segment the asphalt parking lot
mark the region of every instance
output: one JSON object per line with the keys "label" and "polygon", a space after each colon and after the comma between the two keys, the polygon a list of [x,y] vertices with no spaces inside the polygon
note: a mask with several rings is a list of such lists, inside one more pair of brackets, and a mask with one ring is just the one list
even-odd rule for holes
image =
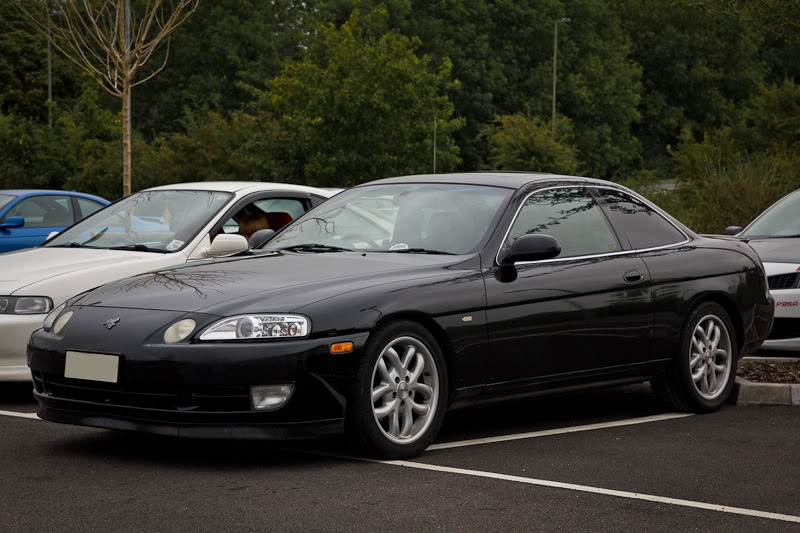
{"label": "asphalt parking lot", "polygon": [[421,457],[409,462],[378,462],[349,457],[350,452],[337,440],[284,444],[179,440],[52,424],[18,414],[36,411],[26,386],[0,386],[0,531],[509,531],[800,531],[800,409],[789,407],[726,407],[718,413],[696,417],[666,413],[651,397],[647,385],[451,412],[439,440]]}

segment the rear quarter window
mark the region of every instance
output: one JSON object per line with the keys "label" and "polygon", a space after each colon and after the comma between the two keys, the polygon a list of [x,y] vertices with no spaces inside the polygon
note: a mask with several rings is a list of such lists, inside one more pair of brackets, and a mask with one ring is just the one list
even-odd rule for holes
{"label": "rear quarter window", "polygon": [[597,189],[598,193],[602,198],[606,212],[611,222],[617,230],[624,233],[633,249],[648,249],[680,243],[686,240],[686,236],[670,222],[661,215],[639,200],[621,191],[606,189]]}

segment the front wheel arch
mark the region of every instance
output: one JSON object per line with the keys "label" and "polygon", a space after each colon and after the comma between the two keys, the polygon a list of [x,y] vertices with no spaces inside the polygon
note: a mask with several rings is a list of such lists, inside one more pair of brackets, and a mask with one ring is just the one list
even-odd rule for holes
{"label": "front wheel arch", "polygon": [[398,321],[408,321],[417,323],[424,328],[434,337],[445,360],[449,386],[447,406],[449,407],[452,403],[454,399],[455,384],[454,377],[454,351],[446,332],[431,316],[421,312],[410,311],[393,313],[382,317],[369,329],[373,331],[390,323]]}

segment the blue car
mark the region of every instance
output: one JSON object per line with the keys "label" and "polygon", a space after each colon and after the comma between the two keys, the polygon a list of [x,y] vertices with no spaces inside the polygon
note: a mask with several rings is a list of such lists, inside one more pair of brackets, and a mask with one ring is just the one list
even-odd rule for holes
{"label": "blue car", "polygon": [[61,231],[109,204],[104,198],[82,193],[44,190],[0,190],[0,253],[34,247],[44,242],[49,234],[54,231]]}

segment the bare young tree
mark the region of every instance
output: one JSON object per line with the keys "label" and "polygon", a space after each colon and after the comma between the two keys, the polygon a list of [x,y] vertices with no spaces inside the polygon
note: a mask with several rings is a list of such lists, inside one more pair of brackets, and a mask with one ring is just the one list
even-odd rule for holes
{"label": "bare young tree", "polygon": [[[123,138],[123,195],[131,194],[131,140],[130,99],[132,88],[152,78],[165,67],[169,56],[170,35],[197,9],[200,0],[134,0],[134,10],[130,5],[131,0],[17,0],[16,5],[19,11],[36,30],[49,35],[55,48],[101,83],[104,89],[122,100]],[[145,70],[145,77],[137,77],[156,51],[165,43],[167,50],[159,66]],[[60,24],[48,25],[49,18],[54,11],[58,11]]]}

